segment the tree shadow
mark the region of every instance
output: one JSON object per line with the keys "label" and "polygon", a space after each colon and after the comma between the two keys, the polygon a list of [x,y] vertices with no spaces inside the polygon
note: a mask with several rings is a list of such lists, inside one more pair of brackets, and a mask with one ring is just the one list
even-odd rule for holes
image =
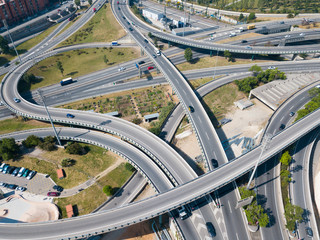
{"label": "tree shadow", "polygon": [[71,72],[67,74],[65,75],[67,76],[72,76],[78,73],[78,71],[73,71],[75,72]]}

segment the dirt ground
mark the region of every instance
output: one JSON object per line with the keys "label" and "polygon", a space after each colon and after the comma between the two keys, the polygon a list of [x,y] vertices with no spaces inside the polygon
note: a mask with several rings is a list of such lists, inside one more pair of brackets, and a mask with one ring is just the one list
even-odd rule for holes
{"label": "dirt ground", "polygon": [[[265,105],[256,99],[251,99],[254,105],[244,110],[239,110],[236,106],[232,106],[230,111],[225,117],[233,120],[220,128],[216,130],[218,134],[221,141],[222,142],[236,135],[240,134],[239,137],[243,136],[252,138],[256,136],[259,131],[265,127],[269,118],[272,115],[273,111]],[[184,133],[190,131],[191,127],[187,127],[183,133],[188,136],[180,139],[174,138],[174,144],[178,151],[184,158],[195,159],[195,157],[201,154],[200,148],[197,141],[194,132],[190,135]],[[240,146],[232,145],[230,149],[226,152],[230,159],[234,157],[241,155],[241,151]]]}

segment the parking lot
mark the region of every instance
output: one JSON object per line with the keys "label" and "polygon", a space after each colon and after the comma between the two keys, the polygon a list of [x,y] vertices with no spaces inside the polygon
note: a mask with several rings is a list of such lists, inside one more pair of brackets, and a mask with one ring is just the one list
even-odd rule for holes
{"label": "parking lot", "polygon": [[51,178],[50,177],[46,177],[46,175],[39,173],[38,173],[30,180],[25,179],[27,178],[21,177],[13,176],[10,174],[5,174],[1,172],[0,173],[0,182],[3,182],[9,184],[15,184],[19,186],[25,187],[28,189],[25,191],[35,194],[40,195],[44,195],[46,196],[48,191],[52,189],[52,188],[55,184]]}

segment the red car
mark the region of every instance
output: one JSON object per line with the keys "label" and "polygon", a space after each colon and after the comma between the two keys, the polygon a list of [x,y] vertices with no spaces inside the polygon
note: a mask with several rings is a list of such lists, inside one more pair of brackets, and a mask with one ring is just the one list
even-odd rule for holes
{"label": "red car", "polygon": [[96,12],[96,8],[93,8],[93,12]]}
{"label": "red car", "polygon": [[117,1],[117,4],[119,4],[119,1]]}
{"label": "red car", "polygon": [[150,70],[155,68],[154,67],[150,66],[146,69]]}
{"label": "red car", "polygon": [[60,196],[60,192],[49,192],[48,191],[47,196]]}

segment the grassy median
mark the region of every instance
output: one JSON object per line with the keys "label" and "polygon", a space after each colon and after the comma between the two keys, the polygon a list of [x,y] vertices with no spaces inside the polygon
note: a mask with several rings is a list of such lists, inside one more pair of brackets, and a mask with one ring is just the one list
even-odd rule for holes
{"label": "grassy median", "polygon": [[[131,60],[139,57],[140,52],[136,49],[132,48],[105,48],[98,48],[75,50],[59,54],[48,58],[38,63],[29,69],[27,73],[32,74],[31,73],[38,77],[42,77],[42,81],[36,83],[31,85],[31,90],[41,87],[59,83],[63,78],[72,77],[74,78],[83,75],[116,65],[117,64]],[[58,68],[56,63],[60,61],[64,70],[63,75]]]}

